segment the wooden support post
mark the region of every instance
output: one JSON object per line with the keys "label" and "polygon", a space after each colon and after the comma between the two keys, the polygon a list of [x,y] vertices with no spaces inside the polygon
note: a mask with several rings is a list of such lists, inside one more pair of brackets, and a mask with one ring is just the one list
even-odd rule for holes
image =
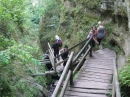
{"label": "wooden support post", "polygon": [[[115,81],[114,74],[113,75],[113,84],[112,93],[112,97],[115,97],[115,92],[116,94],[115,89]],[[113,68],[113,73],[114,73],[114,69]]]}
{"label": "wooden support post", "polygon": [[48,42],[49,51],[51,58],[51,62],[53,66],[54,71],[57,72],[56,70],[55,61],[55,57],[53,52],[49,43]]}
{"label": "wooden support post", "polygon": [[73,85],[73,65],[71,60],[70,67],[71,74],[70,79],[70,85]]}
{"label": "wooden support post", "polygon": [[65,92],[69,81],[70,79],[71,73],[73,73],[69,70],[67,77],[64,83],[63,87],[61,91],[61,93],[59,97],[64,97]]}
{"label": "wooden support post", "polygon": [[66,74],[67,73],[70,66],[70,62],[72,62],[72,60],[74,52],[71,52],[71,53],[65,67],[62,74],[61,75],[61,76],[57,84],[53,93],[51,97],[59,97],[57,96],[63,82]]}
{"label": "wooden support post", "polygon": [[90,42],[91,49],[90,50],[90,55],[88,56],[92,57],[92,39]]}
{"label": "wooden support post", "polygon": [[115,85],[116,97],[121,97],[120,89],[119,85],[118,76],[117,70],[116,63],[115,59],[113,59],[114,67],[114,75]]}

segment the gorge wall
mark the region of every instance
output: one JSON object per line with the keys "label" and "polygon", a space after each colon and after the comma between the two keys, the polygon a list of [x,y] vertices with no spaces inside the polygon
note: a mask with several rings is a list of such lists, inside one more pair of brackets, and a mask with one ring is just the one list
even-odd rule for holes
{"label": "gorge wall", "polygon": [[[40,39],[43,51],[45,51],[45,40],[46,42],[50,42],[50,44],[52,44],[55,38],[53,37],[57,34],[61,37],[63,41],[63,45],[68,44],[69,46],[70,47],[82,40],[86,37],[92,25],[96,25],[98,21],[103,21],[106,28],[107,34],[108,32],[108,38],[104,41],[106,42],[104,47],[109,47],[109,45],[110,41],[114,41],[114,45],[115,43],[120,49],[117,60],[118,62],[118,66],[119,68],[124,66],[126,63],[128,56],[129,58],[130,52],[130,40],[129,36],[130,28],[130,1],[128,0],[110,0],[112,1],[106,3],[105,6],[106,6],[102,11],[103,4],[102,0],[94,0],[96,1],[88,0],[56,0],[57,4],[51,8],[51,13],[47,12],[42,18],[40,24]],[[75,50],[76,51],[81,48],[80,47]],[[105,2],[107,1],[109,0],[105,0]]]}
{"label": "gorge wall", "polygon": [[114,8],[115,22],[115,28],[113,34],[114,39],[119,47],[121,48],[122,52],[119,54],[118,59],[118,64],[119,68],[124,66],[126,64],[127,60],[130,55],[130,36],[129,38],[130,34],[130,1],[128,0],[116,0],[114,4]]}

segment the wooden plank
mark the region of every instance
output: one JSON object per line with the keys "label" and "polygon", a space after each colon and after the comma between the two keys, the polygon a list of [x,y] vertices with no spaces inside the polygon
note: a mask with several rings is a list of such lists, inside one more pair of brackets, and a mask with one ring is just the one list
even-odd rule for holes
{"label": "wooden plank", "polygon": [[108,64],[112,65],[113,64],[112,61],[104,60],[106,61],[96,60],[90,60],[86,62],[89,63],[94,63],[92,64],[97,63],[102,63],[107,64],[110,65]]}
{"label": "wooden plank", "polygon": [[65,96],[63,97],[108,97],[106,95],[100,94],[93,94],[85,93],[73,92],[68,93],[70,94],[65,94]]}
{"label": "wooden plank", "polygon": [[[98,59],[101,58],[109,56],[108,57],[112,56],[110,57],[115,57],[115,54],[111,54],[105,53],[107,54],[93,54],[93,57],[97,57]],[[99,58],[99,56],[100,56],[100,57]]]}
{"label": "wooden plank", "polygon": [[103,66],[101,65],[106,66],[112,67],[113,66],[111,62],[111,64],[107,62],[88,62],[83,65],[87,66],[92,65],[96,65],[98,68],[98,65],[101,66],[99,65]]}
{"label": "wooden plank", "polygon": [[101,90],[97,89],[99,90],[95,89],[89,89],[77,88],[73,88],[69,87],[67,90],[67,91],[74,92],[86,93],[99,94],[108,94],[109,92],[109,90]]}
{"label": "wooden plank", "polygon": [[104,90],[108,89],[107,90],[112,88],[112,85],[107,83],[95,82],[94,83],[90,81],[90,82],[85,83],[87,82],[75,82],[73,86],[72,87],[79,88],[92,89],[90,88],[95,89],[106,89]]}
{"label": "wooden plank", "polygon": [[87,68],[82,68],[82,70],[86,70],[99,71],[103,71],[108,72],[112,72],[112,69],[107,69],[101,68],[97,68],[85,67]]}
{"label": "wooden plank", "polygon": [[95,52],[92,54],[97,55],[112,55],[116,56],[115,53],[111,52]]}
{"label": "wooden plank", "polygon": [[94,77],[89,76],[85,77],[84,75],[84,77],[82,76],[77,77],[80,79],[81,77],[81,79],[84,78],[85,79],[86,78],[90,79],[94,79],[98,80],[96,79],[105,80],[109,80],[110,82],[111,78],[110,76],[110,78],[106,78],[102,77],[102,78],[99,76],[92,76]]}
{"label": "wooden plank", "polygon": [[104,69],[113,70],[112,66],[110,66],[98,65],[98,66],[91,64],[92,65],[83,66],[83,68],[97,68]]}
{"label": "wooden plank", "polygon": [[101,51],[103,52],[95,52],[92,54],[103,55],[116,55],[116,54],[110,51],[111,52],[107,51],[109,52],[104,51],[106,52]]}
{"label": "wooden plank", "polygon": [[101,79],[89,78],[77,78],[76,80],[84,82],[89,81],[99,82],[106,83],[110,83],[110,81],[109,80]]}
{"label": "wooden plank", "polygon": [[91,72],[104,74],[113,74],[112,71],[97,71],[89,70],[90,69],[82,71],[83,72],[88,73],[86,72]]}
{"label": "wooden plank", "polygon": [[93,78],[100,79],[104,79],[109,80],[113,77],[111,76],[103,76],[91,75],[81,75],[80,73],[79,78],[82,77]]}
{"label": "wooden plank", "polygon": [[79,71],[81,74],[93,74],[102,75],[106,76],[104,75],[111,75],[109,76],[113,75],[108,73],[103,73],[90,71],[81,71],[83,72]]}
{"label": "wooden plank", "polygon": [[[112,61],[112,59],[101,59],[101,57],[93,58],[95,57],[89,57],[89,59],[87,60],[92,61],[98,61],[96,60],[103,61]],[[102,57],[104,57],[103,55]]]}
{"label": "wooden plank", "polygon": [[108,77],[112,77],[112,75],[107,74],[103,74],[90,72],[86,74],[87,73],[82,73],[82,71],[78,76],[82,75],[80,76],[84,75],[89,76],[87,75],[92,76],[94,75],[95,76]]}
{"label": "wooden plank", "polygon": [[89,59],[99,59],[103,60],[110,59],[114,59],[117,58],[113,55],[108,55],[110,56],[106,55],[107,56],[103,55],[92,55],[94,56]]}
{"label": "wooden plank", "polygon": [[85,64],[93,64],[97,65],[98,64],[102,64],[108,66],[106,65],[111,66],[112,66],[113,63],[110,61],[102,61],[96,60],[94,61],[90,60],[84,63]]}
{"label": "wooden plank", "polygon": [[81,67],[83,68],[87,67],[86,68],[88,67],[97,68],[104,68],[113,70],[112,65],[107,65],[101,64],[97,64],[93,63],[95,64],[86,64],[83,66]]}

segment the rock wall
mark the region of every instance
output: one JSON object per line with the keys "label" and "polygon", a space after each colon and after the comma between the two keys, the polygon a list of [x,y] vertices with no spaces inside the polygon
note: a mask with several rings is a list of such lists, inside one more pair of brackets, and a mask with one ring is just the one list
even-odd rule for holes
{"label": "rock wall", "polygon": [[122,52],[123,53],[120,53],[117,59],[118,59],[118,66],[119,68],[124,66],[125,65],[126,65],[127,58],[130,56],[130,36],[129,38],[130,34],[130,10],[129,6],[130,7],[129,5],[130,1],[128,0],[116,0],[114,4],[114,9],[115,21],[115,25],[116,25],[113,34],[114,32],[114,39],[120,48],[121,48]]}

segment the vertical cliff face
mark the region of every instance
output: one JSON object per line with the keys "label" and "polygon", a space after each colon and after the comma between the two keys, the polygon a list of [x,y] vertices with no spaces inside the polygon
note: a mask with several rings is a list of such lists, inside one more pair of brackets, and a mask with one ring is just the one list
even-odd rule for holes
{"label": "vertical cliff face", "polygon": [[[70,48],[71,47],[77,43],[85,38],[86,38],[87,34],[88,34],[88,30],[90,30],[91,26],[97,24],[98,18],[99,20],[100,14],[98,13],[100,6],[101,0],[93,1],[92,3],[92,0],[55,0],[55,2],[57,2],[55,6],[53,4],[50,8],[50,14],[49,11],[47,11],[42,18],[40,24],[40,38],[41,44],[43,48],[43,52],[47,45],[44,41],[49,42],[52,44],[55,38],[53,37],[57,34],[60,36],[63,41],[63,46],[66,44],[68,44]],[[78,51],[76,50],[80,48],[76,48],[75,51]]]}
{"label": "vertical cliff face", "polygon": [[104,26],[108,29],[112,29],[112,31],[109,30],[109,32],[107,29],[108,35],[109,33],[108,37],[112,37],[104,42],[108,43],[112,40],[114,40],[116,45],[120,48],[121,52],[118,57],[118,64],[119,68],[125,65],[125,63],[128,56],[129,58],[130,52],[130,40],[129,36],[130,28],[130,1],[128,0],[94,0],[96,1],[88,0],[56,0],[55,6],[52,6],[50,12],[45,13],[41,20],[40,31],[40,38],[43,49],[45,49],[45,46],[47,46],[46,42],[48,42],[53,43],[54,37],[57,34],[61,37],[63,41],[63,45],[68,44],[69,46],[70,47],[77,43],[87,36],[88,32],[90,29],[92,25],[96,25],[99,20],[102,20],[105,24],[105,21],[107,25]]}
{"label": "vertical cliff face", "polygon": [[120,53],[120,55],[118,57],[118,64],[119,68],[125,65],[127,57],[128,58],[130,54],[130,36],[129,38],[130,34],[130,9],[129,7],[130,1],[126,0],[116,0],[114,4],[114,9],[115,21],[115,25],[116,25],[113,34],[114,32],[114,39],[117,43],[120,48],[122,49],[122,53]]}

